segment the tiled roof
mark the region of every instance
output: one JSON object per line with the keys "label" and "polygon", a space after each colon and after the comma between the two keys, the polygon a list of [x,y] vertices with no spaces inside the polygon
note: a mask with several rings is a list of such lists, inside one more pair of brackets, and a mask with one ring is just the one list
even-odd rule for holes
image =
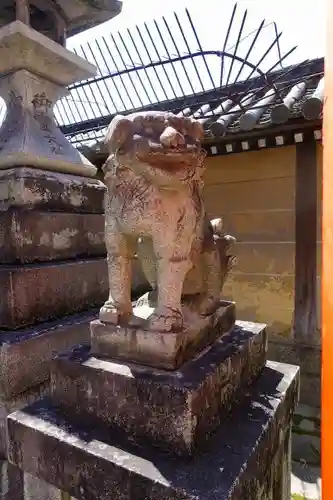
{"label": "tiled roof", "polygon": [[[239,134],[243,136],[256,130],[265,132],[271,129],[276,130],[287,123],[297,125],[302,122],[320,120],[322,115],[324,76],[324,59],[320,58],[296,65],[244,82],[238,82],[232,85],[179,99],[161,102],[153,106],[146,107],[141,109],[161,109],[188,116],[192,116],[202,121],[205,129],[206,141],[223,138],[236,138]],[[71,136],[71,140],[79,146],[92,147],[97,143],[97,149],[100,148],[106,129],[105,125],[96,129]],[[125,114],[133,112],[129,109]]]}

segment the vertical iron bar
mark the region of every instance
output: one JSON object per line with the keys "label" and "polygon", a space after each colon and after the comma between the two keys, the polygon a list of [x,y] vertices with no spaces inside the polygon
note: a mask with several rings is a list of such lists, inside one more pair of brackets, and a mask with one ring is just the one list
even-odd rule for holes
{"label": "vertical iron bar", "polygon": [[[184,42],[185,43],[189,54],[191,54],[191,50],[187,40],[178,17],[176,13],[174,13],[175,18],[177,22],[178,26],[183,38]],[[197,76],[203,91],[205,91],[205,89],[197,67],[195,63],[194,58],[191,58],[192,63],[196,72]]]}
{"label": "vertical iron bar", "polygon": [[249,49],[246,55],[239,71],[235,79],[235,82],[237,82],[246,63],[258,38],[261,32],[265,22],[265,20],[263,20],[260,25],[258,29],[256,32],[254,37],[252,41]]}
{"label": "vertical iron bar", "polygon": [[[85,59],[88,61],[88,59],[86,53],[82,44],[81,45],[81,49]],[[101,115],[103,115],[103,112],[97,100],[95,101],[100,114]],[[96,65],[99,72],[99,68],[97,64]],[[82,85],[83,89],[84,89],[85,85]],[[96,84],[98,88],[98,84],[96,82]],[[89,86],[90,90],[91,90],[90,84]],[[93,83],[93,80],[90,82]],[[96,118],[96,115],[95,116]]]}
{"label": "vertical iron bar", "polygon": [[[282,55],[281,53],[280,46],[279,42],[277,43],[278,53],[279,59],[281,60]],[[277,26],[275,22],[273,22],[275,33],[276,38],[278,34]],[[281,66],[282,68],[282,65]]]}
{"label": "vertical iron bar", "polygon": [[[241,25],[238,35],[236,43],[233,54],[235,56],[237,53],[238,48],[241,38],[245,24],[247,16],[247,10],[245,10],[245,13],[244,13]],[[228,86],[230,77],[231,77],[233,67],[235,59],[233,57],[231,62],[227,78],[226,85],[227,86]]]}
{"label": "vertical iron bar", "polygon": [[61,114],[59,109],[60,103],[62,107],[66,118],[67,118],[69,124],[70,122],[71,124],[71,120],[64,105],[62,101],[64,100],[62,99],[56,103],[56,106],[58,110],[60,115],[61,115]]}
{"label": "vertical iron bar", "polygon": [[221,68],[220,77],[220,86],[221,88],[223,84],[224,64],[224,56],[229,38],[231,30],[235,16],[237,8],[237,3],[235,3],[232,14],[230,19],[229,24],[224,42],[222,52]]}
{"label": "vertical iron bar", "polygon": [[[114,78],[110,76],[110,80],[113,84],[117,92],[119,98],[125,110],[127,109],[125,103],[119,90],[113,79]],[[109,49],[105,39],[103,35],[102,39],[107,50],[115,67],[117,71],[119,71],[117,65],[111,52]],[[106,60],[104,56],[104,54],[100,47],[97,38],[95,41],[98,48],[105,64],[110,74],[112,73]],[[119,75],[120,80],[126,92],[126,88],[121,75]],[[133,102],[130,96],[128,96],[129,98],[130,103],[133,109],[135,107]]]}
{"label": "vertical iron bar", "polygon": [[[171,57],[169,51],[159,28],[158,24],[155,19],[154,22],[154,24],[162,42],[164,48],[166,52],[169,59],[171,59]],[[175,76],[179,85],[181,91],[184,97],[185,97],[185,94],[179,78],[176,69],[175,71],[174,63],[172,62],[170,63],[173,70]]]}
{"label": "vertical iron bar", "polygon": [[[279,38],[281,37],[282,33],[281,31],[266,51],[259,61],[255,66],[256,68],[252,70],[252,71],[246,80],[247,81],[251,78],[253,74],[259,66],[261,63],[272,49],[276,43]],[[280,62],[276,63],[279,64],[279,63]]]}
{"label": "vertical iron bar", "polygon": [[[108,93],[113,106],[116,112],[118,112],[117,107],[107,86],[105,83],[105,80],[103,80],[104,85],[106,90]],[[100,69],[98,63],[97,65],[97,60],[93,51],[89,43],[90,42],[86,42],[89,49],[91,53],[97,67],[99,68],[100,74],[102,73]],[[100,87],[97,82],[96,84],[97,86],[101,96],[104,102],[104,104],[106,108],[110,112],[109,108],[102,91],[101,91]]]}
{"label": "vertical iron bar", "polygon": [[[135,67],[137,66],[134,61],[129,50],[128,49],[120,32],[118,30],[118,35],[122,43],[133,67]],[[150,104],[152,104],[152,101],[148,92],[141,78],[140,72],[139,69],[136,73],[136,75],[145,93]],[[143,69],[146,71],[146,68]]]}
{"label": "vertical iron bar", "polygon": [[[195,37],[200,51],[203,52],[204,52],[193,22],[188,10],[189,9],[185,9],[188,19],[191,25],[192,30]],[[203,60],[206,67],[206,69],[210,78],[212,85],[214,89],[216,88],[213,77],[212,77],[208,64],[204,55],[202,55]]]}
{"label": "vertical iron bar", "polygon": [[[154,64],[149,51],[139,28],[137,25],[136,28],[140,37],[142,43],[144,47],[151,64]],[[168,96],[162,83],[159,76],[158,71],[157,71],[155,66],[152,66],[153,69],[156,77],[160,85],[162,90],[164,93],[166,100],[168,100]]]}
{"label": "vertical iron bar", "polygon": [[[126,64],[122,55],[117,44],[116,43],[112,33],[110,33],[110,36],[118,53],[118,54],[125,69],[127,68]],[[142,107],[144,106],[143,102],[139,94],[131,76],[129,72],[128,75],[129,80],[131,83],[135,92]],[[128,93],[126,87],[125,88],[125,89],[128,95]]]}
{"label": "vertical iron bar", "polygon": [[[147,31],[148,35],[156,53],[158,58],[159,58],[159,62],[162,62],[162,59],[159,53],[153,38],[148,28],[147,23],[144,23],[146,31]],[[170,78],[167,71],[165,67],[162,63],[162,67],[164,71],[164,73],[172,90],[174,94],[175,98],[177,98],[177,95],[173,86]]]}
{"label": "vertical iron bar", "polygon": [[71,91],[70,96],[65,96],[64,98],[68,104],[69,109],[73,117],[73,119],[72,123],[76,123],[78,121],[75,117],[75,115],[73,112],[69,103],[72,103],[76,109],[79,119],[81,122],[84,121],[84,120],[80,112],[79,107],[76,103],[73,97],[72,92],[74,91]]}
{"label": "vertical iron bar", "polygon": [[[163,20],[166,28],[173,44],[175,48],[177,54],[180,59],[181,55],[178,48],[168,24],[164,16],[163,15]],[[195,90],[190,79],[186,69],[185,64],[183,60],[180,61],[183,69],[186,76],[191,89],[192,93],[195,94]]]}
{"label": "vertical iron bar", "polygon": [[[87,104],[89,104],[93,115],[95,118],[97,117],[95,112],[89,99],[86,92],[85,87],[83,84],[81,87],[83,91],[86,101]],[[73,48],[73,52],[77,55],[78,55],[76,50],[77,49]],[[84,53],[82,45],[80,45],[80,47],[83,52]],[[87,112],[87,116],[88,118],[88,114]]]}
{"label": "vertical iron bar", "polygon": [[[144,64],[144,62],[138,49],[130,30],[128,29],[127,29],[129,36],[137,54],[141,65],[142,65],[147,79],[149,83],[154,95],[157,102],[159,101],[159,99],[156,93],[153,85],[149,76],[147,69]],[[151,100],[147,93],[148,98],[148,100],[149,98],[151,103]],[[139,74],[138,72],[138,76],[139,78]]]}

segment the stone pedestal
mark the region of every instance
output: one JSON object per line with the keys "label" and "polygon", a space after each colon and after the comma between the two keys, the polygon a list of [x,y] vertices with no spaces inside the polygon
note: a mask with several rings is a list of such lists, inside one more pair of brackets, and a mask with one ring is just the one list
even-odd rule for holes
{"label": "stone pedestal", "polygon": [[[5,228],[1,250],[0,281],[3,292],[0,299],[0,328],[7,330],[20,329],[100,306],[107,295],[108,285],[104,242],[104,226],[103,207],[104,185],[98,181],[72,176],[25,168],[17,168],[0,172],[0,206],[3,210],[0,214],[0,225]],[[78,232],[84,227],[85,233]]]}
{"label": "stone pedestal", "polygon": [[16,492],[19,487],[15,477],[13,466],[9,467],[6,461],[7,453],[5,421],[9,413],[35,401],[49,392],[50,363],[55,355],[75,345],[90,341],[89,324],[96,317],[98,308],[105,300],[108,294],[107,270],[104,241],[104,184],[92,179],[23,167],[0,170],[0,282],[2,290],[0,301],[0,459],[3,463],[1,480],[6,500],[23,500],[24,480],[21,486],[20,497]]}
{"label": "stone pedestal", "polygon": [[88,346],[75,348],[55,360],[52,369],[51,395],[7,417],[9,461],[25,471],[79,499],[155,500],[160,499],[195,500],[244,500],[290,500],[290,432],[292,415],[298,400],[299,384],[299,372],[297,367],[266,361],[267,345],[265,326],[246,322],[238,322],[210,345],[174,370],[159,369],[118,359],[107,359],[91,354]]}
{"label": "stone pedestal", "polygon": [[234,329],[217,340],[210,349],[187,363],[183,364],[178,370],[169,372],[131,363],[103,360],[90,355],[83,348],[56,359],[51,377],[53,401],[65,409],[66,413],[74,415],[85,420],[89,419],[93,426],[103,425],[117,428],[132,440],[148,443],[171,451],[177,455],[192,455],[197,447],[206,442],[232,407],[236,399],[243,394],[260,374],[265,364],[267,341],[265,331],[261,325],[238,324]]}
{"label": "stone pedestal", "polygon": [[235,323],[235,303],[220,300],[210,315],[204,316],[184,308],[183,312],[184,318],[184,329],[177,332],[153,332],[147,330],[147,319],[155,309],[146,305],[135,306],[130,326],[117,326],[98,320],[91,323],[91,345],[93,353],[113,359],[128,360],[161,369],[175,370],[211,344],[222,335],[229,332]]}
{"label": "stone pedestal", "polygon": [[[85,177],[27,167],[0,170],[0,281],[2,289],[0,301],[0,460],[3,460],[2,479],[7,496],[4,500],[24,500],[15,493],[18,487],[14,465],[9,467],[6,461],[7,453],[5,423],[8,414],[49,394],[50,365],[54,356],[78,344],[90,342],[89,323],[97,317],[98,310],[108,295],[108,278],[105,254],[104,231],[104,185],[99,181]],[[142,283],[141,274],[135,272],[134,288]],[[29,492],[32,487],[29,481]]]}

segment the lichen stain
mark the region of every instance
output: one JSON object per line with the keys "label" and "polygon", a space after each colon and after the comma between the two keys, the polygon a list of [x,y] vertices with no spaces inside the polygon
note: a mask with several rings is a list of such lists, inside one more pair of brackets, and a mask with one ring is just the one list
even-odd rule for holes
{"label": "lichen stain", "polygon": [[78,230],[72,230],[68,228],[66,228],[58,233],[54,233],[52,236],[52,245],[54,249],[60,250],[67,249],[71,247],[72,238],[76,236],[78,234]]}
{"label": "lichen stain", "polygon": [[100,233],[95,233],[88,231],[86,235],[88,239],[89,243],[94,244],[99,244],[103,243],[104,239],[104,232]]}
{"label": "lichen stain", "polygon": [[26,187],[23,182],[22,182],[20,187],[18,186],[20,196],[25,204],[29,204],[34,205],[41,202],[49,202],[52,198],[52,192],[48,189],[44,187],[39,186],[37,182],[33,184],[33,186]]}
{"label": "lichen stain", "polygon": [[48,233],[44,232],[40,237],[40,240],[39,245],[42,246],[50,246],[51,244],[51,235]]}
{"label": "lichen stain", "polygon": [[85,202],[87,198],[82,192],[82,190],[76,189],[73,188],[75,187],[73,184],[69,186],[66,186],[65,190],[65,194],[69,201],[72,206],[80,207],[80,206],[84,205]]}
{"label": "lichen stain", "polygon": [[28,245],[34,244],[33,243],[33,239],[31,233],[26,230],[22,229],[21,226],[20,221],[16,218],[18,217],[14,216],[12,222],[12,234],[15,235],[16,244],[20,247],[22,248]]}

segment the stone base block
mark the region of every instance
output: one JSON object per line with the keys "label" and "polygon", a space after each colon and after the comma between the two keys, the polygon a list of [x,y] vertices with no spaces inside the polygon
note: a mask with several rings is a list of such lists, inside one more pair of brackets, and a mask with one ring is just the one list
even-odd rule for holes
{"label": "stone base block", "polygon": [[0,397],[0,460],[2,459],[7,460],[7,435],[6,420],[9,414],[26,406],[30,405],[44,397],[49,395],[50,391],[49,382],[43,382],[45,383],[36,386],[28,390],[23,393],[17,395],[8,400]]}
{"label": "stone base block", "polygon": [[286,363],[294,364],[300,366],[301,374],[301,388],[300,399],[301,403],[313,406],[320,407],[321,401],[321,346],[317,344],[302,343],[294,339],[282,339],[275,336],[273,338],[270,336],[268,351],[269,359]]}
{"label": "stone base block", "polygon": [[0,460],[0,500],[26,500],[24,497],[24,475],[23,471],[9,463],[8,461],[4,460]]}
{"label": "stone base block", "polygon": [[7,461],[0,461],[0,500],[76,500],[75,498],[47,483],[29,474],[14,466]]}
{"label": "stone base block", "polygon": [[25,472],[23,481],[24,495],[24,500],[76,500],[74,498],[55,487]]}
{"label": "stone base block", "polygon": [[100,256],[105,256],[106,252],[104,240],[104,218],[102,214],[87,214],[52,212],[41,212],[33,210],[11,210],[0,212],[0,260],[1,264],[25,263],[82,258]]}
{"label": "stone base block", "polygon": [[108,295],[108,283],[107,264],[105,258],[95,258],[82,260],[35,264],[20,266],[0,266],[0,286],[2,290],[0,297],[0,329],[15,329],[71,314],[102,305]]}
{"label": "stone base block", "polygon": [[104,214],[104,196],[106,188],[101,181],[78,176],[24,167],[17,167],[0,171],[0,210],[3,211],[12,208],[18,208],[46,210],[56,211],[90,213]]}
{"label": "stone base block", "polygon": [[260,374],[265,364],[267,347],[265,327],[260,324],[238,323],[233,330],[216,341],[211,348],[173,372],[122,362],[102,360],[90,355],[87,348],[78,349],[55,359],[51,373],[52,399],[69,413],[90,420],[93,425],[102,425],[114,427],[134,441],[153,444],[179,455],[193,454],[197,447],[202,447],[237,401]]}
{"label": "stone base block", "polygon": [[70,316],[63,319],[45,323],[34,327],[0,334],[0,398],[8,399],[48,379],[50,374],[50,364],[54,356],[71,348],[75,345],[89,342],[89,322],[98,315],[96,309],[92,311]]}
{"label": "stone base block", "polygon": [[83,424],[83,420],[76,421],[65,417],[63,412],[46,400],[8,416],[9,457],[13,464],[79,499],[124,500],[131,498],[138,500],[167,500],[256,500],[266,498],[274,500],[290,500],[290,491],[288,487],[290,479],[290,431],[291,417],[298,400],[299,371],[297,367],[268,362],[262,374],[245,399],[234,410],[211,440],[208,450],[189,461],[164,454],[143,446],[135,446],[128,440],[123,440],[117,431],[104,433],[102,429]]}
{"label": "stone base block", "polygon": [[158,368],[175,370],[185,362],[194,357],[218,338],[232,329],[235,323],[235,304],[231,302],[221,301],[210,316],[202,316],[186,309],[184,313],[185,330],[174,333],[170,332],[161,333],[149,331],[145,326],[147,321],[146,317],[154,310],[146,307],[134,307],[134,320],[139,326],[120,327],[98,320],[91,322],[91,345],[93,354],[107,358],[129,360]]}

